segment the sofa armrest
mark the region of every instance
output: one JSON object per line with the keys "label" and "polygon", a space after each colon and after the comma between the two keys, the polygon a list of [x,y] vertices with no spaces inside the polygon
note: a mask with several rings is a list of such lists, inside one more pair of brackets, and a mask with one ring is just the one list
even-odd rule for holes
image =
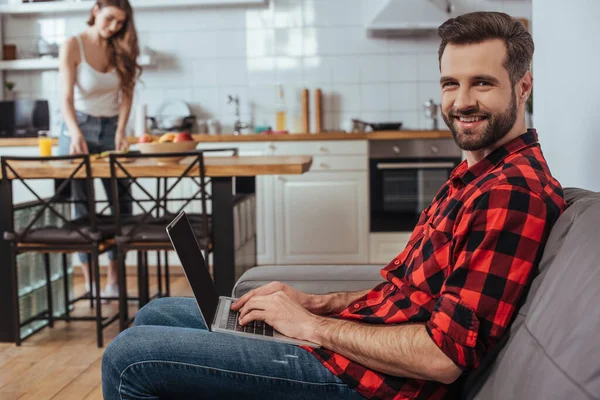
{"label": "sofa armrest", "polygon": [[376,265],[356,265],[348,266],[336,265],[330,266],[316,265],[288,266],[263,266],[252,268],[245,272],[237,282],[232,292],[232,296],[236,298],[253,289],[273,281],[280,281],[305,293],[320,294],[345,291],[358,291],[373,288],[384,280],[379,272],[383,267]]}

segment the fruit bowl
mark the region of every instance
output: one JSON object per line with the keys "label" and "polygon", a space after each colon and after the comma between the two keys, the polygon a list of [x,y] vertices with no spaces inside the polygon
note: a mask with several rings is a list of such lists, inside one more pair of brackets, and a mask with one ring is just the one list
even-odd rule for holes
{"label": "fruit bowl", "polygon": [[[183,141],[181,142],[166,142],[162,143],[158,142],[142,143],[138,143],[137,147],[142,154],[158,154],[182,152],[188,152],[194,150],[197,146],[197,142],[193,141]],[[155,160],[160,164],[175,164],[180,162],[185,156],[175,156],[173,157],[156,158]]]}

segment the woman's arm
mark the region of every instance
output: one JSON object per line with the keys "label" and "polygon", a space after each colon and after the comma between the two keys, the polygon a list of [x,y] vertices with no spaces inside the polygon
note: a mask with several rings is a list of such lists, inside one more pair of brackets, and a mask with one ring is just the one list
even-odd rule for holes
{"label": "woman's arm", "polygon": [[74,105],[74,86],[76,82],[76,73],[79,51],[77,42],[75,38],[70,38],[61,46],[59,56],[59,72],[62,88],[61,108],[64,122],[71,137],[70,154],[84,154],[88,153],[87,145],[77,122]]}
{"label": "woman's arm", "polygon": [[115,150],[125,150],[128,148],[128,144],[126,138],[125,130],[130,114],[132,103],[133,92],[133,88],[131,88],[131,91],[121,91],[121,98],[119,110],[118,124],[115,139]]}

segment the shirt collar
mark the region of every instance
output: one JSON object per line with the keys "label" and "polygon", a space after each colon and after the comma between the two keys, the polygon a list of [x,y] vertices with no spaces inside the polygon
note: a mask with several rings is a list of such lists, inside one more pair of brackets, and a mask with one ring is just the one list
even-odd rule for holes
{"label": "shirt collar", "polygon": [[482,160],[478,162],[469,168],[466,160],[456,167],[451,174],[450,179],[453,185],[466,185],[488,172],[500,163],[510,155],[518,152],[538,142],[538,136],[535,129],[528,129],[525,133],[519,136],[502,146],[497,148]]}

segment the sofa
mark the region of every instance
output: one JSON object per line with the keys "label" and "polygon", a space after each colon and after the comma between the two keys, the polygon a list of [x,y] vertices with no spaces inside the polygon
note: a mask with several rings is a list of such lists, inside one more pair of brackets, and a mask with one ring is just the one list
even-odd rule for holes
{"label": "sofa", "polygon": [[[460,398],[480,400],[521,399],[558,399],[563,400],[600,399],[600,193],[569,187],[564,193],[568,208],[556,223],[549,237],[538,270],[511,326],[501,342],[486,355],[477,369],[466,374],[457,382]],[[283,282],[305,292],[319,294],[338,291],[357,291],[374,287],[383,280],[379,272],[382,266],[267,266],[250,269],[240,277],[233,290],[233,296],[238,297],[250,290],[275,280]]]}

